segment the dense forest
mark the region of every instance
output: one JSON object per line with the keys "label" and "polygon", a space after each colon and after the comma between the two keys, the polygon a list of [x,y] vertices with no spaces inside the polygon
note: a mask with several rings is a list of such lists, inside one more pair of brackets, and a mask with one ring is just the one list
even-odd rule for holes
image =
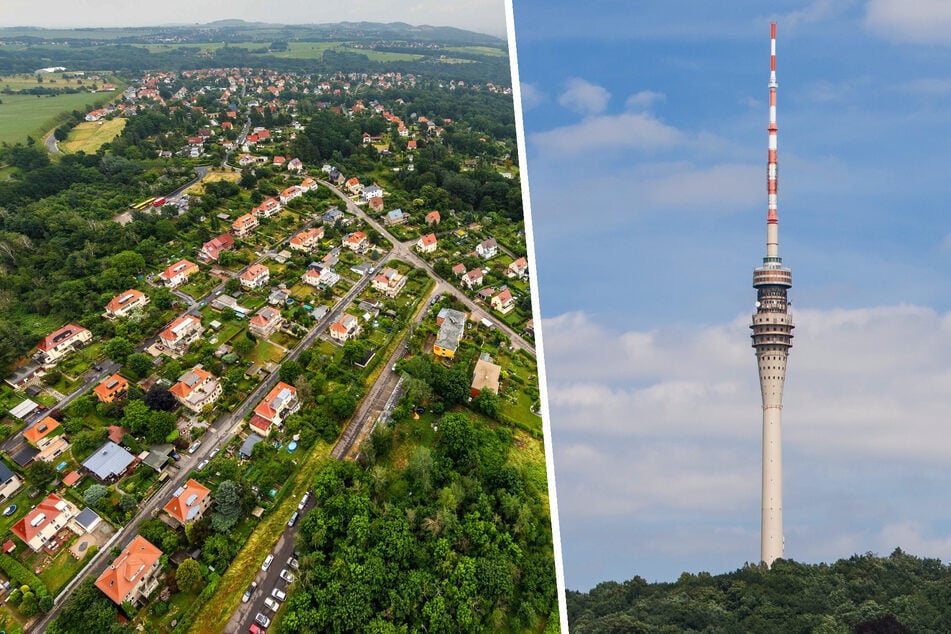
{"label": "dense forest", "polygon": [[749,564],[734,572],[718,575],[684,573],[675,583],[649,583],[638,576],[623,583],[603,582],[587,593],[567,592],[570,630],[575,633],[734,632],[845,634],[851,632],[951,632],[951,568],[937,559],[920,559],[897,549],[890,556],[858,555],[829,564],[803,564],[788,560],[776,560],[771,569]]}
{"label": "dense forest", "polygon": [[431,449],[402,439],[399,429],[378,428],[362,457],[365,469],[354,463],[331,462],[320,472],[313,489],[320,504],[303,518],[298,539],[302,571],[300,584],[290,598],[281,626],[284,632],[539,631],[546,622],[557,628],[551,532],[543,465],[520,464],[509,456],[518,450],[511,430],[477,424],[466,414],[454,413],[443,416],[439,423],[440,436]]}

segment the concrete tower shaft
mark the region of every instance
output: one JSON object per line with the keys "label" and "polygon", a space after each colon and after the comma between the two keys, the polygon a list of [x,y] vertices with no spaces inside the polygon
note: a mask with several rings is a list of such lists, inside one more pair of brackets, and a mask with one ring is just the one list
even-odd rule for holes
{"label": "concrete tower shaft", "polygon": [[756,351],[761,389],[763,416],[762,513],[761,560],[769,566],[774,560],[783,556],[784,550],[782,515],[782,471],[781,426],[782,402],[788,352],[792,345],[793,324],[786,292],[792,285],[791,270],[783,266],[779,255],[777,195],[778,181],[776,104],[776,26],[774,22],[771,26],[771,59],[769,87],[769,104],[767,192],[768,198],[766,253],[762,265],[754,270],[753,287],[757,289],[756,311],[752,319],[752,344]]}

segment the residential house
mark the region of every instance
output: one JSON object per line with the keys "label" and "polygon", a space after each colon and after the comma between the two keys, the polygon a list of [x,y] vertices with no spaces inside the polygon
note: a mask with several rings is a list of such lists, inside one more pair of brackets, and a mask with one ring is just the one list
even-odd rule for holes
{"label": "residential house", "polygon": [[445,308],[440,311],[442,319],[433,350],[434,355],[449,358],[453,358],[464,333],[467,317],[466,313],[452,309]]}
{"label": "residential house", "polygon": [[232,225],[232,232],[235,238],[242,239],[248,236],[259,226],[259,222],[256,217],[249,213],[241,216],[234,221]]}
{"label": "residential house", "polygon": [[343,245],[353,251],[360,253],[365,252],[369,246],[367,235],[361,231],[357,231],[347,235],[343,241]]}
{"label": "residential house", "polygon": [[513,261],[506,270],[507,277],[511,278],[516,277],[520,279],[523,279],[528,276],[528,265],[526,257],[520,257]]}
{"label": "residential house", "polygon": [[374,197],[369,200],[368,204],[369,208],[375,212],[382,212],[384,205],[384,201],[382,197]]}
{"label": "residential house", "polygon": [[353,195],[357,195],[362,193],[363,187],[357,178],[353,177],[346,181],[345,188]]}
{"label": "residential house", "polygon": [[430,233],[420,237],[415,245],[417,250],[422,253],[433,253],[437,248],[438,244],[437,239],[434,233]]}
{"label": "residential house", "polygon": [[22,488],[23,484],[20,478],[11,470],[4,463],[0,462],[0,501],[6,500],[12,497]]}
{"label": "residential house", "polygon": [[491,307],[503,314],[506,314],[515,308],[515,303],[514,299],[509,289],[507,287],[491,298]]}
{"label": "residential house", "polygon": [[271,425],[280,427],[290,415],[298,411],[300,406],[296,388],[283,382],[279,382],[274,387],[255,409],[250,422],[251,427],[261,432],[266,436]]}
{"label": "residential house", "polygon": [[483,274],[481,268],[477,268],[470,271],[464,275],[461,281],[462,285],[470,289],[482,284],[483,280]]}
{"label": "residential house", "polygon": [[466,266],[462,263],[458,263],[452,267],[452,274],[457,277],[463,277],[466,273]]}
{"label": "residential house", "polygon": [[185,484],[175,490],[168,502],[163,506],[163,510],[179,525],[184,526],[189,522],[197,521],[204,515],[211,503],[211,497],[209,489],[193,479],[189,479]]}
{"label": "residential house", "polygon": [[45,462],[50,462],[57,458],[71,446],[62,434],[62,429],[60,423],[51,417],[48,416],[23,432],[24,439],[39,452],[33,458]]}
{"label": "residential house", "polygon": [[342,343],[357,337],[360,333],[361,329],[358,318],[352,315],[345,313],[340,319],[329,327],[329,333],[332,339]]}
{"label": "residential house", "polygon": [[94,392],[101,403],[110,403],[124,396],[128,390],[128,381],[123,377],[118,374],[113,374],[105,379],[94,388]]}
{"label": "residential house", "polygon": [[136,310],[145,306],[150,303],[150,298],[142,292],[135,289],[130,289],[116,296],[106,305],[104,315],[107,319],[122,318],[127,317]]}
{"label": "residential house", "polygon": [[479,395],[482,391],[487,390],[498,394],[501,374],[501,366],[493,363],[488,359],[480,358],[476,363],[470,388],[470,396],[474,398]]}
{"label": "residential house", "polygon": [[222,388],[218,379],[211,373],[205,370],[198,365],[179,376],[177,383],[172,386],[170,391],[177,401],[194,413],[200,413],[205,406],[214,404],[222,394]]}
{"label": "residential house", "polygon": [[170,266],[166,270],[159,274],[159,277],[165,285],[171,288],[175,288],[187,282],[188,278],[199,270],[198,265],[187,260],[183,259]]}
{"label": "residential house", "polygon": [[262,264],[257,263],[252,265],[244,272],[239,277],[240,283],[242,287],[248,290],[259,288],[268,284],[270,273],[268,267]]}
{"label": "residential house", "polygon": [[303,165],[302,161],[298,158],[293,158],[287,162],[286,167],[287,171],[293,171],[299,173],[303,169]]}
{"label": "residential house", "polygon": [[280,311],[270,306],[265,306],[252,316],[249,322],[249,329],[251,333],[257,337],[264,339],[268,338],[281,327],[284,321]]}
{"label": "residential house", "polygon": [[318,182],[314,178],[310,177],[306,177],[299,186],[304,192],[317,190],[318,186]]}
{"label": "residential house", "polygon": [[292,185],[281,192],[280,197],[281,203],[285,205],[303,194],[303,190],[298,186]]}
{"label": "residential house", "polygon": [[425,217],[425,221],[427,225],[439,224],[441,220],[440,214],[438,210],[435,210],[428,213]]}
{"label": "residential house", "polygon": [[256,207],[252,209],[252,215],[259,218],[269,218],[281,211],[281,203],[276,199],[272,197],[269,197]]}
{"label": "residential house", "polygon": [[67,324],[48,335],[36,345],[38,352],[32,358],[45,366],[52,366],[70,353],[83,347],[92,340],[92,333],[87,329],[76,324]]}
{"label": "residential house", "polygon": [[97,579],[94,584],[111,600],[118,606],[126,602],[134,604],[141,600],[145,600],[157,587],[160,581],[162,551],[139,534],[132,541]]}
{"label": "residential house", "polygon": [[137,458],[122,447],[111,441],[108,441],[82,464],[83,468],[100,483],[110,483],[114,482],[130,472],[138,462]]}
{"label": "residential house", "polygon": [[290,239],[289,244],[290,248],[295,250],[308,252],[313,250],[317,246],[324,235],[324,229],[320,227],[306,229],[296,234]]}
{"label": "residential house", "polygon": [[161,343],[174,353],[181,354],[185,352],[190,344],[201,336],[204,329],[199,318],[193,315],[187,314],[177,318],[164,330],[159,335]]}
{"label": "residential house", "polygon": [[407,221],[408,215],[404,213],[401,209],[393,209],[384,216],[384,223],[388,225],[396,225],[403,224]]}
{"label": "residential house", "polygon": [[285,164],[287,159],[283,156],[274,156],[272,161],[272,165],[279,168],[283,167]]}
{"label": "residential house", "polygon": [[362,201],[369,202],[373,198],[382,198],[384,194],[384,189],[375,183],[371,185],[366,187],[365,187],[361,193]]}
{"label": "residential house", "polygon": [[57,547],[55,537],[62,529],[66,528],[70,519],[79,513],[75,505],[55,494],[50,494],[41,501],[22,518],[11,527],[11,532],[37,553],[46,547],[51,551]]}
{"label": "residential house", "polygon": [[489,259],[496,256],[498,253],[498,246],[496,241],[494,238],[490,238],[480,243],[476,248],[476,253],[481,257],[485,259]]}
{"label": "residential house", "polygon": [[212,262],[217,261],[221,252],[232,249],[234,245],[234,240],[230,233],[224,233],[203,244],[202,248],[198,255],[199,260],[205,262]]}
{"label": "residential house", "polygon": [[302,276],[302,281],[307,284],[316,287],[331,287],[340,280],[340,276],[329,266],[312,263]]}
{"label": "residential house", "polygon": [[385,267],[380,273],[375,276],[372,282],[373,288],[379,291],[388,297],[395,298],[405,285],[407,281],[407,277],[391,267]]}

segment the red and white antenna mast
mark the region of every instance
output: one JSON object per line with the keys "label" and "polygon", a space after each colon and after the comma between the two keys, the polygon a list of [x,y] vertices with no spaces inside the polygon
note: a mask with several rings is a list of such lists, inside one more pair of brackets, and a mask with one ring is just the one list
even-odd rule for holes
{"label": "red and white antenna mast", "polygon": [[776,92],[778,85],[776,78],[776,23],[771,23],[771,30],[769,97],[768,152],[768,202],[767,233],[767,257],[773,258],[778,257],[778,222],[777,199],[777,175],[778,169],[777,156]]}

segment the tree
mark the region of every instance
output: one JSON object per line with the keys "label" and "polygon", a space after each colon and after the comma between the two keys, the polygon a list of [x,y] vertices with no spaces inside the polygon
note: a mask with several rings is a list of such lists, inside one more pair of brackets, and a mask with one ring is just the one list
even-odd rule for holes
{"label": "tree", "polygon": [[343,344],[343,350],[342,359],[345,364],[355,364],[366,358],[370,350],[370,346],[368,342],[361,340],[350,340]]}
{"label": "tree", "polygon": [[291,360],[283,362],[279,370],[279,380],[292,385],[302,373],[303,369],[297,361]]}
{"label": "tree", "polygon": [[234,350],[243,357],[245,357],[255,348],[255,342],[245,337],[236,337],[233,341]]}
{"label": "tree", "polygon": [[83,500],[86,506],[93,507],[97,506],[98,502],[105,497],[109,495],[109,489],[103,485],[99,484],[94,484],[87,488],[83,495]]}
{"label": "tree", "polygon": [[135,510],[137,506],[137,500],[135,495],[125,494],[120,497],[119,506],[120,510],[124,513],[128,513]]}
{"label": "tree", "polygon": [[106,356],[116,363],[123,363],[135,350],[133,343],[124,337],[116,336],[111,339],[105,344],[104,349]]}
{"label": "tree", "polygon": [[146,441],[151,444],[159,444],[165,442],[169,435],[176,429],[177,423],[177,419],[176,415],[170,412],[158,411],[152,411],[149,419],[147,432],[145,434]]}
{"label": "tree", "polygon": [[153,361],[151,357],[144,353],[134,352],[127,357],[125,361],[126,367],[129,371],[139,378],[143,378],[151,372]]}
{"label": "tree", "polygon": [[327,400],[328,407],[330,412],[338,421],[342,421],[352,415],[356,407],[357,399],[351,390],[347,389],[336,389]]}
{"label": "tree", "polygon": [[155,383],[148,391],[143,398],[143,402],[151,409],[169,412],[175,410],[178,406],[178,402],[169,390]]}
{"label": "tree", "polygon": [[215,495],[215,510],[212,515],[211,520],[212,529],[219,532],[227,532],[240,520],[242,513],[240,498],[240,490],[234,481],[226,480],[220,483]]}
{"label": "tree", "polygon": [[55,467],[51,462],[35,461],[27,470],[27,479],[35,486],[40,489],[44,489],[53,481],[57,474]]}
{"label": "tree", "polygon": [[152,411],[143,401],[137,400],[132,400],[125,406],[122,422],[122,426],[128,429],[136,436],[145,436],[148,430],[151,417]]}
{"label": "tree", "polygon": [[497,419],[501,409],[501,402],[499,396],[494,392],[484,388],[472,401],[473,408],[477,411],[493,419]]}
{"label": "tree", "polygon": [[179,589],[187,593],[195,593],[202,585],[203,579],[199,565],[194,559],[187,559],[178,566],[176,573],[176,581]]}

